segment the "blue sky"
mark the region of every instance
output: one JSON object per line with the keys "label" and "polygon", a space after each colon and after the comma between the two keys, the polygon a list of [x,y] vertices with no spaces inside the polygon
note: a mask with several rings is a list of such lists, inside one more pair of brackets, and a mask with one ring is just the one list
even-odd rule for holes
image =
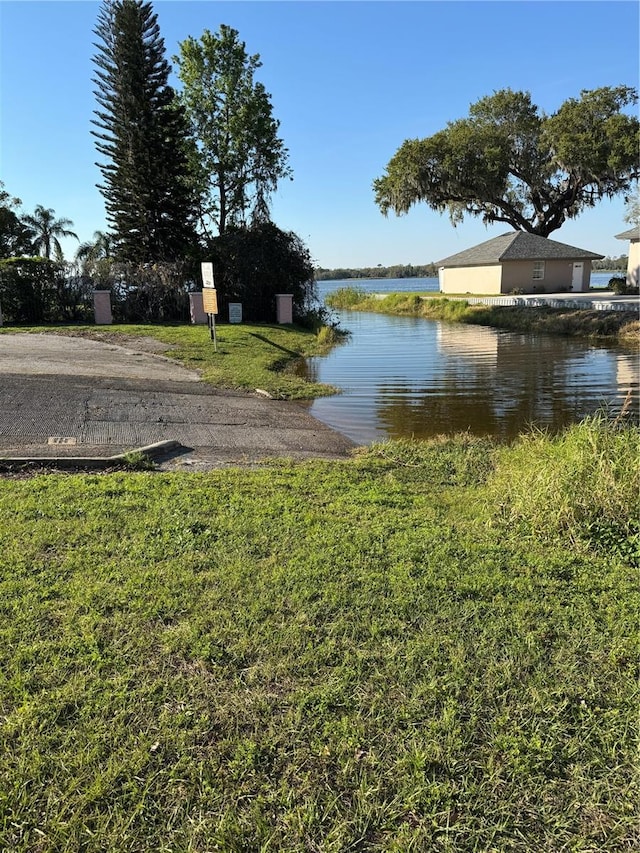
{"label": "blue sky", "polygon": [[[295,231],[305,241],[315,261],[323,267],[419,264],[439,259],[509,230],[503,223],[490,228],[470,219],[454,229],[447,218],[419,205],[405,217],[383,217],[375,205],[372,185],[404,139],[429,136],[468,112],[470,103],[503,87],[529,91],[538,107],[550,113],[583,89],[622,84],[638,86],[638,2],[484,0],[436,2],[391,2],[290,0],[286,2],[213,2],[209,0],[155,0],[154,4],[169,59],[178,52],[179,41],[226,24],[236,28],[250,53],[259,53],[264,64],[256,76],[267,88],[293,170],[293,181],[283,182],[272,202],[272,218],[282,228]],[[93,90],[94,29],[100,4],[83,0],[0,0],[0,177],[8,192],[22,199],[24,213],[41,204],[72,220],[81,240],[89,239],[96,229],[106,230],[103,200],[96,186],[100,179],[90,130],[95,101]],[[625,229],[623,200],[607,201],[551,234],[554,239],[604,254],[620,255],[627,246],[613,236]],[[72,256],[77,242],[67,241],[64,252]]]}

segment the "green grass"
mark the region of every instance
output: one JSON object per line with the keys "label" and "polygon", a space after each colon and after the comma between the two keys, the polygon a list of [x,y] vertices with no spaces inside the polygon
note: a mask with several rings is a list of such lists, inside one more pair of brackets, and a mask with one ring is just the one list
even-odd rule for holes
{"label": "green grass", "polygon": [[336,389],[325,384],[309,382],[292,369],[300,358],[326,353],[330,347],[340,341],[340,336],[322,329],[317,334],[297,327],[274,325],[222,325],[217,327],[217,353],[207,327],[188,325],[163,326],[159,325],[114,325],[108,326],[94,326],[3,327],[0,332],[11,333],[15,332],[65,334],[101,339],[116,340],[124,336],[151,337],[170,345],[172,349],[166,354],[189,368],[201,371],[203,380],[221,387],[252,390],[259,388],[280,399],[306,399],[336,393]]}
{"label": "green grass", "polygon": [[637,346],[640,342],[640,323],[628,312],[547,308],[470,305],[463,299],[449,299],[430,294],[406,293],[393,293],[380,298],[369,295],[356,288],[343,288],[325,297],[329,307],[380,313],[416,316],[430,319],[490,326],[525,333],[541,333],[609,340]]}
{"label": "green grass", "polygon": [[[505,448],[471,437],[375,445],[347,462],[294,464],[273,462],[255,470],[222,470],[207,474],[115,473],[104,475],[47,475],[0,481],[0,850],[15,853],[137,851],[452,851],[618,851],[638,849],[638,578],[624,541],[636,512],[638,430],[592,421],[552,440],[538,435]],[[583,534],[592,516],[618,519],[616,548],[604,548]],[[577,494],[567,474],[579,471]],[[573,500],[574,512],[557,512]]]}

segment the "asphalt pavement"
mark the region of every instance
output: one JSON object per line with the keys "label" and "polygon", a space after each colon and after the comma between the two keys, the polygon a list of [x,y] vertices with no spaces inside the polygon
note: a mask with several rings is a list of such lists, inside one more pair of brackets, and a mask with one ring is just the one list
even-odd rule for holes
{"label": "asphalt pavement", "polygon": [[218,389],[201,381],[197,372],[186,369],[163,354],[170,348],[154,339],[137,338],[121,343],[50,334],[0,333],[0,463],[56,465],[70,467],[108,467],[111,458],[143,448],[161,470],[207,470],[218,467],[256,463],[267,458],[346,458],[354,446],[351,440],[309,416],[304,403],[266,399],[263,395]]}

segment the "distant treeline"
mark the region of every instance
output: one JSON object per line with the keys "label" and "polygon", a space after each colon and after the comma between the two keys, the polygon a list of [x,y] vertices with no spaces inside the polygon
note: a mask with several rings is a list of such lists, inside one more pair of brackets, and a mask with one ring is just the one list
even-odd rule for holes
{"label": "distant treeline", "polygon": [[[316,268],[314,276],[316,281],[357,279],[412,278],[429,278],[438,276],[438,267],[433,263],[423,265],[397,265],[389,267],[380,266],[364,268],[338,268],[334,269]],[[627,271],[628,255],[622,255],[616,258],[606,257],[601,260],[595,260],[592,267],[594,271],[602,270],[611,271]]]}
{"label": "distant treeline", "polygon": [[397,265],[389,267],[378,266],[371,268],[349,269],[342,268],[332,269],[316,268],[315,273],[315,281],[352,279],[405,278],[421,278],[438,277],[438,271],[436,265],[432,263],[425,265]]}
{"label": "distant treeline", "polygon": [[595,271],[601,270],[610,271],[619,271],[617,270],[626,271],[627,269],[628,259],[628,255],[622,255],[616,258],[606,257],[601,260],[594,260],[591,268]]}

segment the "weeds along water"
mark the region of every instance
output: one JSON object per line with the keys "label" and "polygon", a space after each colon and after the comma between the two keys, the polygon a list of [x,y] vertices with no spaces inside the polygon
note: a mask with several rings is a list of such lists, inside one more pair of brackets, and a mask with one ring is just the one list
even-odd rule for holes
{"label": "weeds along water", "polygon": [[535,434],[507,446],[465,435],[424,442],[377,443],[345,462],[271,463],[252,470],[228,469],[205,474],[115,473],[104,475],[39,475],[23,480],[0,480],[0,804],[0,849],[15,851],[303,850],[342,851],[619,851],[637,848],[637,665],[640,598],[634,561],[637,554],[638,429],[595,418],[554,438]]}
{"label": "weeds along water", "polygon": [[640,325],[636,314],[628,312],[554,308],[534,308],[470,305],[462,299],[450,299],[429,294],[427,299],[420,293],[400,292],[377,296],[357,287],[347,286],[336,290],[327,295],[326,302],[331,308],[413,316],[447,321],[489,326],[519,332],[529,332],[602,339],[624,343],[637,347],[640,341]]}

